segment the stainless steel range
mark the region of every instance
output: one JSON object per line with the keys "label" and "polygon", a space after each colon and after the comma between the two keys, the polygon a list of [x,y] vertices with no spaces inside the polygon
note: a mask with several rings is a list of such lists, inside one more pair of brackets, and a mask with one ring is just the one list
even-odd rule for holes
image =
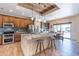
{"label": "stainless steel range", "polygon": [[15,42],[14,41],[14,24],[12,23],[3,23],[4,32],[3,33],[3,44],[7,44]]}

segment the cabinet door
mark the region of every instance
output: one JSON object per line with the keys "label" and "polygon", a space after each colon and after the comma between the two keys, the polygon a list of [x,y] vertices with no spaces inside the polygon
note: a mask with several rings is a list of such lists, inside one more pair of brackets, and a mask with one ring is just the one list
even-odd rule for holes
{"label": "cabinet door", "polygon": [[2,20],[2,16],[0,14],[0,26],[1,28],[3,24]]}
{"label": "cabinet door", "polygon": [[27,22],[27,24],[32,24],[32,21],[30,20],[26,20]]}
{"label": "cabinet door", "polygon": [[23,28],[25,23],[24,19],[20,19],[20,28]]}
{"label": "cabinet door", "polygon": [[14,37],[14,42],[20,42],[21,40],[21,35],[19,34],[20,35],[15,34]]}
{"label": "cabinet door", "polygon": [[23,21],[23,27],[26,27],[27,26],[27,22],[25,18]]}
{"label": "cabinet door", "polygon": [[21,27],[20,26],[20,19],[19,18],[15,18],[14,21],[14,26],[17,28]]}
{"label": "cabinet door", "polygon": [[25,22],[25,28],[28,24],[28,21],[26,19]]}
{"label": "cabinet door", "polygon": [[3,23],[8,23],[9,21],[9,16],[2,16],[3,18]]}
{"label": "cabinet door", "polygon": [[0,46],[2,43],[2,36],[0,36]]}
{"label": "cabinet door", "polygon": [[9,21],[10,23],[14,23],[14,21],[15,17],[13,17],[9,16]]}
{"label": "cabinet door", "polygon": [[27,18],[24,22],[24,26],[25,28],[28,24],[32,24],[32,21],[31,20],[27,20]]}

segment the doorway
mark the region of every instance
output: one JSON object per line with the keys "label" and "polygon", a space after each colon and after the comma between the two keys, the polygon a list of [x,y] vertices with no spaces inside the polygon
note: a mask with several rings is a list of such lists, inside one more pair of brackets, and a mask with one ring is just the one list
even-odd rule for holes
{"label": "doorway", "polygon": [[63,37],[67,39],[70,39],[71,37],[71,31],[70,33],[71,27],[71,23],[64,23],[62,24],[54,24],[54,29],[53,27],[54,31],[55,32],[59,32],[57,31],[63,32]]}

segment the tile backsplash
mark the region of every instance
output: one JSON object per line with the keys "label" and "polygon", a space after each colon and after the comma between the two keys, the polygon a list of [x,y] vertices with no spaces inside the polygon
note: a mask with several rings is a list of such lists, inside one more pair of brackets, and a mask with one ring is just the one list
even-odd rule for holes
{"label": "tile backsplash", "polygon": [[0,35],[3,34],[3,28],[0,28]]}

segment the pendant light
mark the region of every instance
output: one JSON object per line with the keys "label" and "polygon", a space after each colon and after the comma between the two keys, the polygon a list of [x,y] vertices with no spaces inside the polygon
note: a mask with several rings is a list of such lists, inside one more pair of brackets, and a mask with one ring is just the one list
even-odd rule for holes
{"label": "pendant light", "polygon": [[39,15],[38,19],[39,17],[39,22],[42,22],[41,17],[40,10],[41,8],[40,7],[42,3],[38,3],[39,7]]}
{"label": "pendant light", "polygon": [[31,20],[33,21],[34,20],[33,13],[33,3],[32,6],[32,15]]}
{"label": "pendant light", "polygon": [[[42,22],[46,23],[46,18],[44,14],[44,21]],[[47,5],[44,5],[44,9],[46,6]],[[46,3],[46,2],[45,1],[45,3]]]}
{"label": "pendant light", "polygon": [[[40,10],[40,3],[38,3],[39,5],[39,10]],[[39,15],[39,21],[40,19],[40,13]],[[40,11],[39,11],[39,12],[40,12]]]}
{"label": "pendant light", "polygon": [[46,23],[46,19],[44,14],[44,21],[42,22]]}

